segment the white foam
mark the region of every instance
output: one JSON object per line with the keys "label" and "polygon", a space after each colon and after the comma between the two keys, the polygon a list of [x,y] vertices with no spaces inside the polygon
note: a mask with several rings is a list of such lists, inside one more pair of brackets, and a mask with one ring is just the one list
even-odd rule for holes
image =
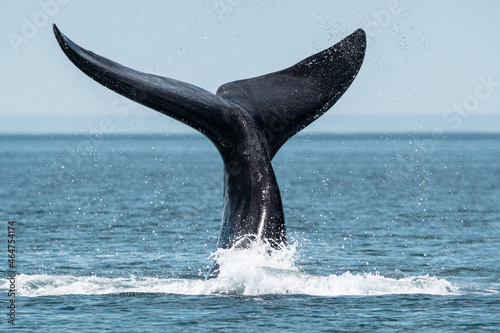
{"label": "white foam", "polygon": [[[19,296],[34,297],[56,295],[72,295],[76,294],[89,295],[129,293],[155,293],[197,295],[252,295],[275,294],[299,294],[325,296],[405,294],[453,295],[459,293],[459,289],[448,281],[426,275],[410,277],[394,278],[369,273],[363,274],[353,274],[349,272],[340,275],[316,276],[304,273],[296,266],[297,254],[295,244],[286,249],[279,251],[273,249],[267,244],[259,244],[245,250],[220,250],[213,254],[220,266],[220,273],[218,278],[206,281],[200,277],[200,279],[168,279],[145,277],[110,278],[93,276],[47,275],[30,275],[22,274],[15,277]],[[0,289],[7,289],[7,282],[3,280]]]}

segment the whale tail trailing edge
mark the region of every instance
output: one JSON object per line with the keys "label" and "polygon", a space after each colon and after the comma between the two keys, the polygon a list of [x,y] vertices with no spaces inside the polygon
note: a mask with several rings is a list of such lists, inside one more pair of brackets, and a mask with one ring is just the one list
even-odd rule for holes
{"label": "whale tail trailing edge", "polygon": [[366,47],[366,38],[362,29],[356,31],[335,45],[283,70],[254,78],[231,82],[224,84],[213,94],[194,85],[168,78],[136,71],[82,48],[62,34],[54,24],[54,33],[61,48],[70,60],[81,70],[90,77],[115,92],[182,122],[206,135],[221,150],[228,144],[227,130],[231,125],[232,118],[229,114],[243,109],[250,114],[260,128],[265,132],[271,159],[289,138],[326,112],[344,93],[357,75],[363,61]]}

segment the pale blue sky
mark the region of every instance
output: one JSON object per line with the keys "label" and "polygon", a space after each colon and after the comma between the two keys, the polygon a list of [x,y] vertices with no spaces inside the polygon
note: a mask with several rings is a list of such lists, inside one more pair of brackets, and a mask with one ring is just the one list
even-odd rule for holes
{"label": "pale blue sky", "polygon": [[187,127],[136,104],[132,104],[88,78],[69,62],[59,48],[52,34],[51,23],[55,22],[68,37],[85,48],[138,70],[157,73],[194,84],[213,92],[225,82],[256,76],[285,68],[308,56],[332,45],[359,27],[366,30],[368,41],[365,62],[356,80],[339,102],[309,130],[316,131],[348,132],[371,131],[500,131],[500,37],[500,1],[393,1],[254,1],[232,0],[184,1],[113,1],[41,0],[37,1],[5,1],[0,12],[1,101],[0,116],[0,133],[25,132],[160,132],[190,131]]}

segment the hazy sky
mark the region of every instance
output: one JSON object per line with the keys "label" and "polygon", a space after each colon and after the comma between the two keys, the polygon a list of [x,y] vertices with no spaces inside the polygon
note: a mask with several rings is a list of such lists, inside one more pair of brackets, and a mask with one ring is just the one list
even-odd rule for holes
{"label": "hazy sky", "polygon": [[53,36],[51,25],[54,21],[64,34],[83,47],[132,68],[167,76],[194,84],[213,92],[223,83],[264,74],[285,68],[334,44],[359,27],[367,31],[367,51],[365,61],[357,78],[343,97],[312,129],[319,131],[398,131],[467,130],[500,131],[500,1],[393,1],[255,1],[233,0],[183,1],[113,1],[41,0],[37,1],[4,1],[0,15],[1,28],[0,67],[1,83],[0,132],[74,132],[106,130],[110,132],[161,131],[167,132],[188,131],[187,127],[141,106],[131,103],[85,76],[63,54]]}

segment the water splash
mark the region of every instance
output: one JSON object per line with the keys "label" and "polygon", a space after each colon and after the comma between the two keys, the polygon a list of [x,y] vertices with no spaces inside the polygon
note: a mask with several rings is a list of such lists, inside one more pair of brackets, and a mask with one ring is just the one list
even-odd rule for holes
{"label": "water splash", "polygon": [[[221,266],[218,278],[212,280],[141,277],[132,276],[125,278],[110,278],[93,276],[49,275],[18,275],[16,279],[19,295],[29,297],[57,295],[92,295],[134,293],[149,293],[195,295],[246,295],[251,296],[269,294],[295,294],[327,296],[361,295],[412,294],[455,295],[460,293],[459,288],[447,281],[426,275],[413,277],[400,274],[384,276],[370,273],[360,274],[344,273],[340,275],[316,276],[305,273],[297,267],[298,252],[295,243],[279,251],[264,243],[259,243],[246,250],[218,250],[213,256]],[[0,289],[7,289],[7,282],[3,280]]]}

